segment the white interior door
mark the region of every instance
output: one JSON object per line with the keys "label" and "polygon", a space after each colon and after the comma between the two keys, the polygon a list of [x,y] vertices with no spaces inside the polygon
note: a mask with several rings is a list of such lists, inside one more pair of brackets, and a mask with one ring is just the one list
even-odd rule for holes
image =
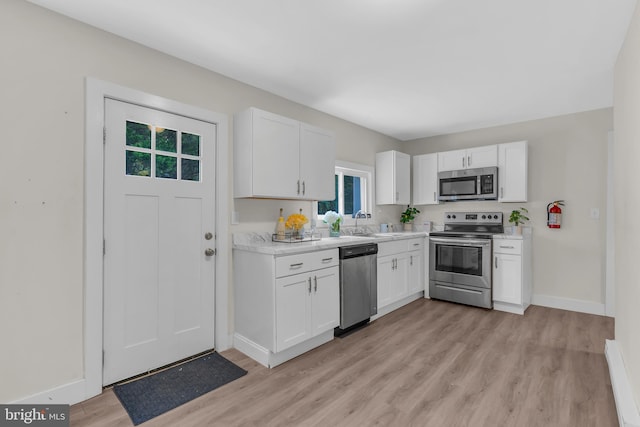
{"label": "white interior door", "polygon": [[216,128],[213,124],[127,103],[107,99],[105,103],[104,264],[104,351],[103,385],[110,384],[213,348],[214,342],[214,301],[215,255],[211,253],[215,248],[215,174]]}

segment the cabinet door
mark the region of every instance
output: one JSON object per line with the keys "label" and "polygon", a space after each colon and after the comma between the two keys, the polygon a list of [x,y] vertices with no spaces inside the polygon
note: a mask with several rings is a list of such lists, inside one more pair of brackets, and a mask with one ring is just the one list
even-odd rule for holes
{"label": "cabinet door", "polygon": [[438,204],[437,193],[438,195],[438,182],[437,178],[438,166],[438,157],[437,153],[413,156],[413,205],[427,205]]}
{"label": "cabinet door", "polygon": [[493,300],[503,302],[515,304],[522,304],[522,259],[520,255],[502,254],[494,254],[493,277]]}
{"label": "cabinet door", "polygon": [[299,122],[261,110],[254,109],[252,118],[253,132],[252,156],[253,172],[253,194],[257,196],[294,198],[298,197],[297,189],[299,177],[299,150],[300,128]]}
{"label": "cabinet door", "polygon": [[375,172],[376,178],[376,204],[381,205],[392,205],[397,204],[402,205],[406,205],[410,203],[410,156],[406,154],[394,151],[376,153],[376,168]]}
{"label": "cabinet door", "polygon": [[300,197],[311,200],[333,200],[335,197],[335,181],[334,177],[335,173],[335,155],[336,149],[335,138],[330,132],[305,124],[301,124],[300,131],[300,170],[301,192]]}
{"label": "cabinet door", "polygon": [[378,310],[392,302],[391,289],[392,284],[395,279],[395,256],[388,256],[386,257],[379,257],[377,261],[377,284]]}
{"label": "cabinet door", "polygon": [[438,157],[438,172],[444,171],[457,170],[466,168],[466,150],[463,149],[437,153]]}
{"label": "cabinet door", "polygon": [[410,156],[404,153],[396,152],[395,157],[394,171],[395,179],[395,189],[396,197],[395,204],[404,205],[409,205],[411,196],[410,187]]}
{"label": "cabinet door", "polygon": [[498,160],[497,145],[488,145],[490,146],[475,147],[477,148],[467,149],[467,161],[466,168],[473,168],[494,167],[498,165]]}
{"label": "cabinet door", "polygon": [[408,255],[408,269],[407,274],[408,290],[408,294],[410,295],[420,291],[424,290],[423,271],[423,255],[422,251],[411,251]]}
{"label": "cabinet door", "polygon": [[318,270],[313,273],[312,310],[312,334],[314,336],[339,326],[340,320],[340,316],[339,273],[339,267],[333,267],[326,269]]}
{"label": "cabinet door", "polygon": [[393,277],[390,288],[391,288],[391,302],[397,301],[408,295],[408,281],[409,259],[409,255],[405,253],[403,254],[399,254],[395,256],[395,267]]}
{"label": "cabinet door", "polygon": [[276,353],[311,338],[312,334],[311,329],[311,299],[312,279],[309,274],[302,274],[281,278],[276,280]]}
{"label": "cabinet door", "polygon": [[527,176],[528,172],[527,165],[527,141],[512,142],[498,145],[498,168],[499,202],[527,202],[527,185],[528,181]]}

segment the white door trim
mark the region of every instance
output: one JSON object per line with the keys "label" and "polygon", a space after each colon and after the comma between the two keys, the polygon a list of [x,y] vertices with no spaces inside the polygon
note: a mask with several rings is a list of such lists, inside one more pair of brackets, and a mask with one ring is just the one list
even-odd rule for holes
{"label": "white door trim", "polygon": [[85,151],[84,210],[84,366],[85,400],[102,392],[103,302],[103,275],[104,169],[103,131],[104,125],[104,99],[109,98],[182,115],[217,124],[216,183],[216,223],[217,239],[215,303],[215,346],[217,350],[229,349],[228,314],[229,274],[229,237],[228,199],[229,195],[228,186],[229,177],[228,116],[111,83],[87,77],[85,95],[86,107]]}
{"label": "white door trim", "polygon": [[614,160],[615,146],[614,131],[609,131],[607,137],[608,141],[607,146],[608,155],[607,166],[607,192],[606,203],[606,256],[605,279],[605,314],[609,317],[615,317],[615,231],[614,174]]}

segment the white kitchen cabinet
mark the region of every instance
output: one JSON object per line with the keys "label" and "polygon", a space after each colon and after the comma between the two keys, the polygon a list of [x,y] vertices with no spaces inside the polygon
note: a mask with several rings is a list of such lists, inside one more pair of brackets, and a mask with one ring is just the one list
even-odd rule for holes
{"label": "white kitchen cabinet", "polygon": [[528,145],[527,141],[519,141],[517,142],[498,144],[498,183],[499,187],[498,202],[527,202],[528,173]]}
{"label": "white kitchen cabinet", "polygon": [[311,252],[281,256],[234,249],[234,284],[235,324],[234,347],[266,366],[273,367],[333,339],[333,329],[339,325],[339,264],[338,249],[328,249]]}
{"label": "white kitchen cabinet", "polygon": [[413,238],[409,239],[378,243],[378,262],[377,266],[378,274],[377,278],[378,306],[379,313],[386,307],[424,290],[423,269],[423,260],[424,238]]}
{"label": "white kitchen cabinet", "polygon": [[254,108],[251,108],[234,116],[234,196],[239,198],[252,197],[316,200],[328,200],[334,198],[335,150],[335,139],[332,133],[295,120]]}
{"label": "white kitchen cabinet", "polygon": [[407,260],[408,266],[407,280],[408,284],[408,293],[411,294],[425,290],[424,289],[423,253],[421,250],[409,251]]}
{"label": "white kitchen cabinet", "polygon": [[339,267],[332,267],[277,279],[276,284],[276,342],[275,351],[280,352],[328,330],[332,330],[339,325]]}
{"label": "white kitchen cabinet", "polygon": [[443,152],[438,153],[438,172],[474,168],[493,167],[498,166],[498,160],[497,145],[490,145],[486,146],[478,147],[473,148]]}
{"label": "white kitchen cabinet", "polygon": [[531,236],[524,236],[520,239],[516,238],[494,238],[493,247],[493,301],[494,309],[522,315],[530,304],[532,291],[531,262]]}
{"label": "white kitchen cabinet", "polygon": [[429,205],[438,204],[438,153],[419,155],[413,157],[413,181],[412,185],[413,205]]}
{"label": "white kitchen cabinet", "polygon": [[410,155],[392,150],[390,151],[376,153],[376,168],[375,172],[376,178],[376,204],[381,205],[408,205],[410,202]]}

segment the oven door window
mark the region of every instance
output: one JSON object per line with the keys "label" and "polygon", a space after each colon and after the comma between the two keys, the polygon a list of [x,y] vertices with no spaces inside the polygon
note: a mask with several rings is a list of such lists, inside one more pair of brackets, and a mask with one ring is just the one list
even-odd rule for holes
{"label": "oven door window", "polygon": [[436,263],[435,270],[443,272],[449,272],[467,275],[482,276],[482,255],[483,251],[482,247],[461,246],[437,244],[436,247],[436,254],[435,259]]}
{"label": "oven door window", "polygon": [[440,188],[440,195],[448,196],[476,195],[477,191],[476,187],[477,183],[477,176],[468,176],[470,177],[450,178],[443,178],[439,180]]}

